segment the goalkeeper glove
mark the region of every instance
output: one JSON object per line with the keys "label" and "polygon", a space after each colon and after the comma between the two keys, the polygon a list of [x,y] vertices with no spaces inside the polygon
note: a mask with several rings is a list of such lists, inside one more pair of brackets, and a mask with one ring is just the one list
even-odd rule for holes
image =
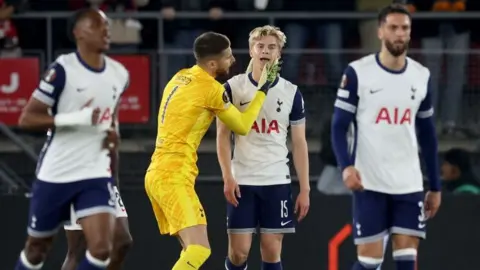
{"label": "goalkeeper glove", "polygon": [[280,70],[280,63],[277,59],[273,64],[267,63],[264,67],[260,78],[258,82],[259,90],[259,91],[263,91],[266,95],[267,94],[270,87],[277,77]]}

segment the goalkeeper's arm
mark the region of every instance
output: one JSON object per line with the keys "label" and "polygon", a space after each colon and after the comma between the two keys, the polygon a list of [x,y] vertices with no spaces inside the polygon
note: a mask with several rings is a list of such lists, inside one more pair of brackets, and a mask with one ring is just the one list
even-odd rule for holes
{"label": "goalkeeper's arm", "polygon": [[231,105],[225,110],[217,114],[217,117],[232,131],[242,136],[247,135],[251,128],[254,122],[257,118],[266,97],[266,94],[262,91],[258,91],[248,107],[244,112],[240,112],[235,106]]}
{"label": "goalkeeper's arm", "polygon": [[279,61],[277,60],[271,65],[267,64],[262,71],[258,84],[260,88],[251,102],[248,108],[242,113],[235,106],[230,106],[225,110],[217,114],[218,118],[232,131],[240,135],[247,135],[251,128],[254,122],[257,118],[271,84],[277,77],[279,69]]}

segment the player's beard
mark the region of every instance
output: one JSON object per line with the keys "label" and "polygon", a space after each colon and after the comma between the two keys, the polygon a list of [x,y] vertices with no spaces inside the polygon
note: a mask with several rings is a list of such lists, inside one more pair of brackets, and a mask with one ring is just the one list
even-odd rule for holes
{"label": "player's beard", "polygon": [[229,68],[219,68],[215,71],[216,77],[220,77],[225,76],[229,74]]}
{"label": "player's beard", "polygon": [[395,42],[385,41],[385,46],[391,55],[395,57],[398,57],[404,53],[408,48],[408,42],[404,42],[402,45],[393,43]]}

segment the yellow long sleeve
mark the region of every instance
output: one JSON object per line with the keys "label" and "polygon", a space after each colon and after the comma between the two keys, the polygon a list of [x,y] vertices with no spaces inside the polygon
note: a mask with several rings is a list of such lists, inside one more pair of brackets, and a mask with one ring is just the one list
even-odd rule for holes
{"label": "yellow long sleeve", "polygon": [[248,134],[262,107],[266,97],[265,93],[261,91],[258,91],[248,107],[243,113],[238,110],[235,106],[230,106],[228,109],[217,114],[218,118],[231,130],[235,133],[241,135],[246,135]]}

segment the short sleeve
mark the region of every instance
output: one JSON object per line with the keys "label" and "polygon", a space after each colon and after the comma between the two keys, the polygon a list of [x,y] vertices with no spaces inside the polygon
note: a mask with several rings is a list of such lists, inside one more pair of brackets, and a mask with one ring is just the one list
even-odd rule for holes
{"label": "short sleeve", "polygon": [[53,63],[48,69],[43,76],[38,86],[34,91],[32,95],[33,97],[49,106],[54,106],[63,90],[65,86],[66,82],[66,73],[64,68],[61,64],[57,63]]}
{"label": "short sleeve", "polygon": [[233,96],[232,89],[228,81],[223,84],[225,85],[223,85],[226,92],[228,96],[231,103],[235,102],[233,100]]}
{"label": "short sleeve", "polygon": [[417,113],[417,117],[420,118],[428,118],[433,116],[434,114],[433,103],[432,105],[431,83],[430,78],[429,78],[427,86],[427,92],[425,97],[421,103],[419,109]]}
{"label": "short sleeve", "polygon": [[356,113],[359,98],[358,97],[358,79],[356,71],[350,66],[345,69],[337,94],[336,100],[334,106],[339,109],[352,113]]}
{"label": "short sleeve", "polygon": [[289,118],[290,122],[291,125],[295,125],[304,124],[305,122],[305,115],[304,100],[302,95],[300,91],[297,88],[293,101],[293,103]]}
{"label": "short sleeve", "polygon": [[218,83],[214,83],[216,84],[210,85],[210,89],[208,89],[209,93],[207,97],[206,104],[206,109],[213,111],[214,113],[218,113],[228,109],[231,104],[230,98],[227,91],[224,87],[224,86]]}

